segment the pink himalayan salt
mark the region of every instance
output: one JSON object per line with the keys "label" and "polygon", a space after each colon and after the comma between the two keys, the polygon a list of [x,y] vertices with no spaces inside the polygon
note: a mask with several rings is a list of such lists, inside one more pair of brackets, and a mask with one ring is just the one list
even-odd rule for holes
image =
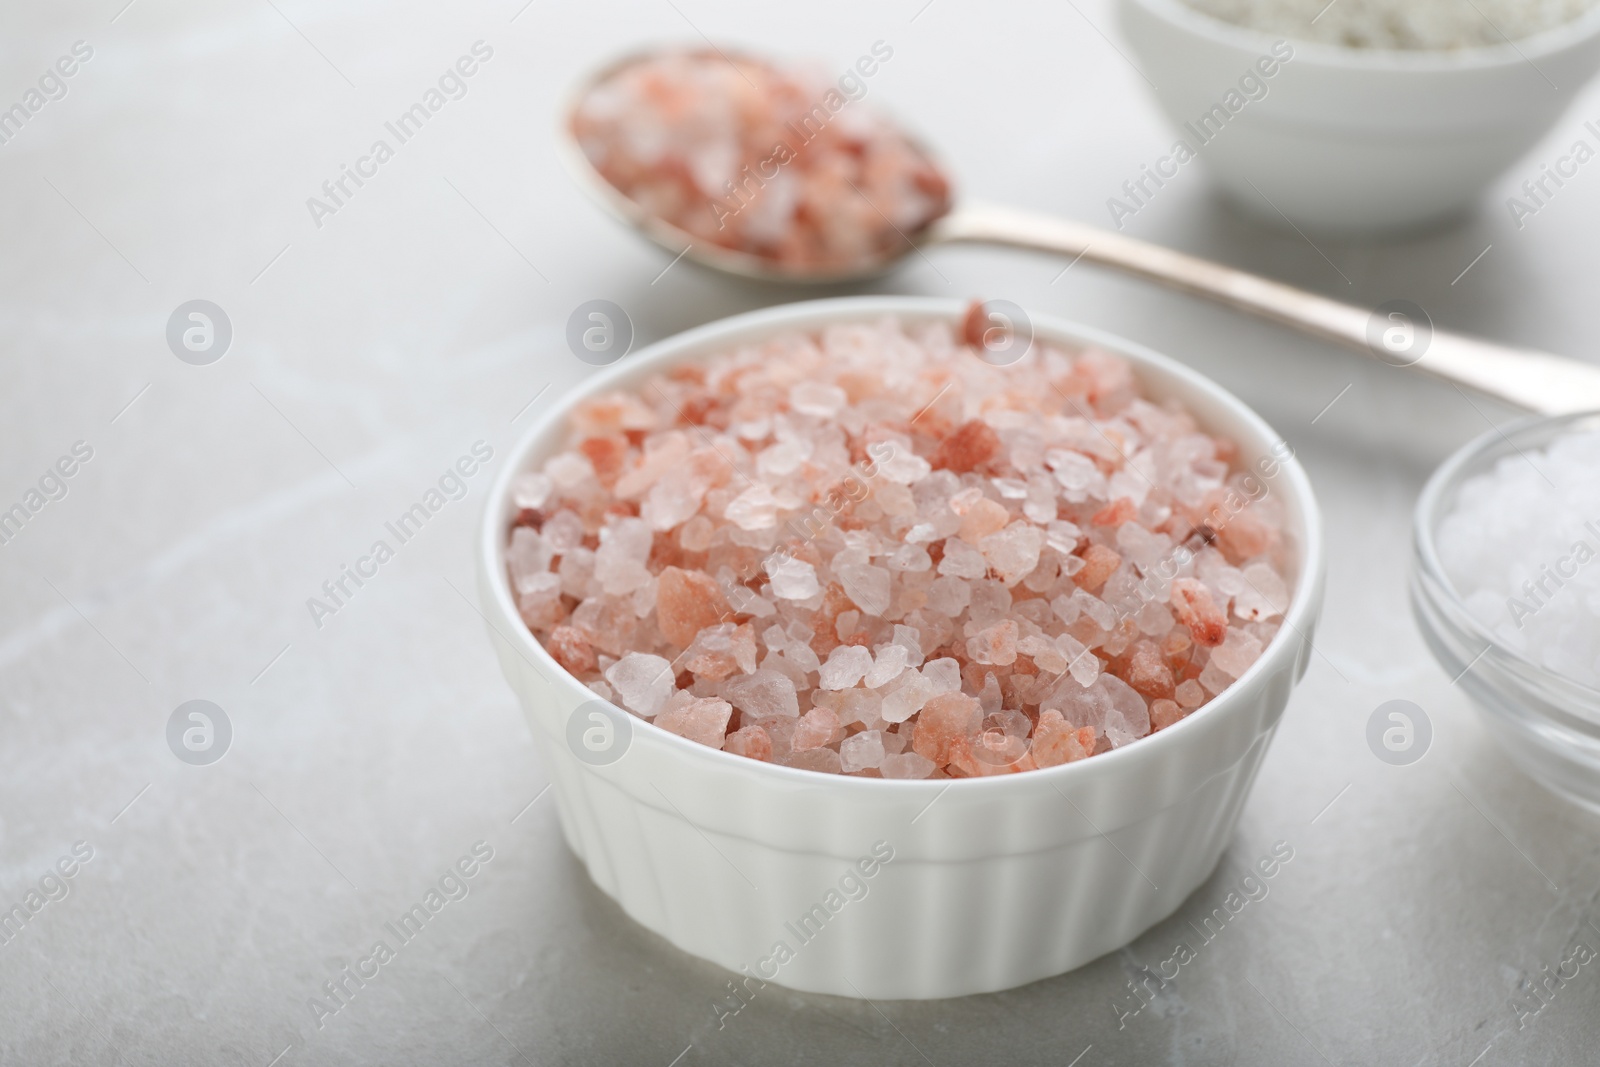
{"label": "pink himalayan salt", "polygon": [[883,778],[920,779],[928,777],[937,768],[933,762],[914,752],[885,755],[878,767]]}
{"label": "pink himalayan salt", "polygon": [[[906,241],[950,208],[950,187],[940,171],[909,138],[862,103],[844,97],[835,83],[809,70],[785,68],[744,55],[702,50],[654,54],[611,71],[579,101],[570,124],[582,152],[605,180],[645,211],[696,239],[757,256],[778,267],[848,271],[871,265],[907,248]],[[785,391],[789,406],[816,417],[832,417],[844,406],[834,382],[816,382]]]}
{"label": "pink himalayan salt", "polygon": [[1041,767],[1053,766],[1085,758],[1092,754],[1095,740],[1095,731],[1090,727],[1075,727],[1065,721],[1060,711],[1048,710],[1041,713],[1032,750],[1036,763]]}
{"label": "pink himalayan salt", "polygon": [[664,729],[713,748],[723,748],[726,731],[733,709],[726,701],[709,698],[698,698],[680,690],[655,719],[655,724]]}
{"label": "pink himalayan salt", "polygon": [[879,767],[885,758],[881,730],[868,730],[847,737],[840,744],[841,769],[846,773]]}
{"label": "pink himalayan salt", "polygon": [[949,763],[953,742],[976,736],[982,721],[981,708],[976,700],[961,693],[942,693],[928,700],[919,714],[914,743],[914,751],[937,764]]}
{"label": "pink himalayan salt", "polygon": [[730,607],[717,582],[709,576],[699,571],[689,571],[670,566],[663,569],[659,576],[656,597],[656,617],[661,633],[674,644],[688,645],[703,628],[713,625],[730,614]]}
{"label": "pink himalayan salt", "polygon": [[1151,731],[1158,731],[1179,721],[1184,717],[1184,709],[1175,702],[1169,699],[1159,699],[1152,702],[1150,709]]}
{"label": "pink himalayan salt", "polygon": [[790,677],[772,669],[761,669],[748,674],[733,678],[722,687],[721,694],[747,715],[756,718],[795,717],[800,713],[795,683]]}
{"label": "pink himalayan salt", "polygon": [[822,747],[835,740],[835,736],[840,730],[838,717],[834,712],[826,708],[818,707],[808,711],[798,719],[792,735],[791,744],[794,750],[800,751]]}
{"label": "pink himalayan salt", "polygon": [[868,649],[857,646],[841,645],[833,649],[819,671],[819,688],[827,690],[837,690],[852,687],[862,681],[874,665],[872,653]]}
{"label": "pink himalayan salt", "polygon": [[756,666],[756,644],[753,629],[749,624],[737,625],[727,622],[701,629],[683,656],[683,668],[702,678],[718,682],[736,672],[752,672]]}
{"label": "pink himalayan salt", "polygon": [[1179,578],[1172,583],[1171,602],[1179,622],[1189,629],[1196,643],[1212,648],[1222,643],[1228,632],[1227,616],[1215,603],[1209,589],[1198,580],[1191,578]]}
{"label": "pink himalayan salt", "polygon": [[[569,446],[529,473],[509,538],[507,566],[523,617],[560,664],[605,699],[688,730],[729,706],[723,749],[810,770],[907,778],[1008,774],[1091,756],[1172,724],[1220,693],[1269,643],[1289,597],[1281,508],[1270,494],[1233,514],[1244,494],[1230,442],[1204,435],[1181,407],[1144,402],[1124,364],[1097,352],[1062,353],[1046,344],[1004,371],[983,364],[937,324],[910,335],[891,320],[777,337],[667,372],[636,393],[593,397],[574,412]],[[1255,525],[1230,541],[1220,535],[1245,514]],[[958,429],[970,440],[939,452]],[[980,458],[989,432],[1001,448]],[[1191,561],[1171,567],[1179,544]]]}
{"label": "pink himalayan salt", "polygon": [[773,746],[770,735],[761,726],[751,725],[729,733],[723,741],[722,750],[761,761],[771,761]]}

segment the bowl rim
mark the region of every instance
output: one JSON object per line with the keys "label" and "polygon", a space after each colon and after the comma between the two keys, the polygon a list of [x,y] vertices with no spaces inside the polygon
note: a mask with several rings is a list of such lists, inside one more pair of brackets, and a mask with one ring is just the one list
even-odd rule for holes
{"label": "bowl rim", "polygon": [[[905,322],[933,319],[960,320],[968,303],[956,298],[872,295],[839,297],[775,305],[725,317],[656,341],[580,382],[543,411],[510,449],[488,492],[478,534],[478,575],[493,599],[489,609],[512,625],[511,635],[491,623],[492,629],[525,661],[591,699],[599,697],[557,663],[522,621],[512,597],[504,563],[510,483],[526,466],[528,456],[561,428],[578,402],[680,359],[701,358],[756,336],[846,322],[872,322],[891,315]],[[820,772],[765,762],[715,749],[670,732],[618,706],[635,733],[676,749],[683,759],[709,761],[708,769],[761,776],[798,786],[826,785],[882,795],[894,789],[904,795],[958,788],[967,793],[1015,787],[1014,780],[1057,783],[1116,772],[1130,761],[1153,759],[1161,750],[1182,744],[1202,723],[1225,713],[1272,668],[1303,641],[1310,649],[1309,631],[1320,607],[1325,557],[1321,512],[1308,476],[1291,447],[1278,472],[1300,531],[1298,573],[1278,633],[1244,674],[1200,708],[1173,725],[1096,756],[1048,768],[968,779],[886,779]],[[1157,372],[1189,397],[1202,396],[1267,442],[1286,442],[1259,414],[1223,387],[1179,361],[1117,335],[1065,319],[1030,313],[1035,337],[1051,342],[1101,347]]]}
{"label": "bowl rim", "polygon": [[[1409,72],[1487,71],[1511,67],[1574,49],[1600,34],[1600,4],[1562,25],[1495,45],[1448,50],[1360,49],[1303,39],[1228,22],[1188,5],[1181,0],[1119,0],[1124,7],[1135,4],[1159,19],[1218,44],[1249,51],[1264,51],[1277,41],[1286,40],[1295,48],[1295,64],[1310,62],[1326,67],[1370,73],[1376,71]],[[1564,94],[1570,97],[1576,92],[1576,86]]]}
{"label": "bowl rim", "polygon": [[1446,516],[1445,510],[1466,479],[1490,469],[1482,464],[1488,454],[1505,446],[1521,452],[1518,438],[1533,432],[1560,431],[1577,422],[1593,422],[1600,428],[1600,410],[1552,416],[1533,414],[1519,417],[1504,425],[1486,430],[1456,450],[1430,476],[1418,498],[1413,513],[1413,554],[1417,576],[1449,595],[1452,621],[1467,628],[1472,636],[1481,640],[1494,657],[1515,665],[1515,673],[1536,678],[1546,686],[1571,694],[1591,707],[1600,708],[1600,689],[1542,666],[1503,641],[1466,608],[1465,601],[1440,557],[1435,532]]}

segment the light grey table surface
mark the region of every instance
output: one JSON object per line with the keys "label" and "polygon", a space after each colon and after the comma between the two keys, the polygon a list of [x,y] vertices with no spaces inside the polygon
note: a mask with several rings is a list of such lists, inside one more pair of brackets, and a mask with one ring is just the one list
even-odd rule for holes
{"label": "light grey table surface", "polygon": [[[535,412],[593,372],[566,351],[565,319],[581,301],[605,297],[627,308],[642,343],[741,310],[814,294],[720,280],[645,246],[587,204],[559,168],[550,136],[561,91],[587,66],[647,40],[735,42],[846,65],[880,39],[895,49],[869,91],[945,149],[963,187],[988,199],[1103,222],[1106,197],[1170,140],[1101,0],[1055,5],[947,0],[773,5],[647,0],[631,5],[475,0],[461,4],[71,0],[0,9],[0,106],[9,106],[80,39],[94,54],[0,151],[0,507],[10,507],[80,440],[94,455],[0,552],[0,905],[19,903],[78,841],[92,856],[0,951],[0,1064],[901,1064],[1571,1064],[1600,1057],[1600,966],[1585,966],[1536,1016],[1517,1017],[1521,984],[1581,942],[1600,950],[1600,821],[1545,794],[1509,766],[1421,643],[1406,605],[1411,507],[1423,479],[1447,453],[1511,411],[1148,286],[1036,256],[939,249],[866,291],[997,297],[1109,329],[1187,360],[1255,404],[1306,460],[1327,516],[1330,588],[1313,664],[1291,703],[1221,868],[1177,914],[1128,947],[1067,975],[1004,993],[943,1002],[870,1004],[770,989],[721,1030],[711,1008],[728,975],[644,932],[593,886],[563,843],[528,727],[498,669],[473,602],[472,543],[489,475],[483,473],[320,629],[305,604],[478,439],[503,455]],[[1357,244],[1259,228],[1215,201],[1191,167],[1129,225],[1131,232],[1366,305],[1411,297],[1442,325],[1581,356],[1595,349],[1600,172],[1583,172],[1519,232],[1502,200],[1600,112],[1596,90],[1459,226],[1391,244]],[[494,852],[457,900],[335,1015],[318,1019],[307,1001],[478,841]],[[1280,840],[1295,858],[1148,1008],[1119,1029],[1114,1003],[1139,965],[1157,963]],[[425,127],[319,228],[305,204],[480,39],[494,54]],[[1433,722],[1432,749],[1414,766],[1386,766],[1364,740],[1368,715],[1390,698],[1416,701]],[[191,367],[169,351],[164,330],[175,307],[200,297],[226,309],[234,339],[219,363]],[[192,698],[223,707],[234,735],[220,762],[192,767],[168,749],[168,716]]]}

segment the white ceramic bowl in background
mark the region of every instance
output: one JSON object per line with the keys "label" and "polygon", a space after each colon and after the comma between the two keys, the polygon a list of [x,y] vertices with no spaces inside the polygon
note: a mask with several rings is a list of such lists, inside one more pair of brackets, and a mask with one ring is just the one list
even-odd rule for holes
{"label": "white ceramic bowl in background", "polygon": [[[1451,52],[1385,51],[1292,41],[1293,58],[1266,80],[1267,95],[1245,105],[1199,153],[1198,162],[1245,211],[1282,226],[1279,211],[1306,228],[1371,233],[1419,227],[1461,213],[1549,131],[1600,64],[1600,7],[1569,24],[1510,44]],[[1176,0],[1119,0],[1119,24],[1165,112],[1180,130],[1217,104],[1279,37],[1219,20]],[[1528,178],[1540,177],[1539,162],[1530,160]]]}
{"label": "white ceramic bowl in background", "polygon": [[[1070,970],[1131,940],[1171,913],[1213,871],[1293,687],[1304,670],[1322,595],[1323,557],[1319,514],[1303,469],[1291,458],[1267,484],[1284,502],[1299,561],[1285,626],[1249,671],[1213,702],[1166,730],[1104,755],[1047,770],[972,780],[906,781],[828,775],[759,762],[702,746],[634,717],[622,758],[601,767],[580,759],[569,743],[569,723],[595,695],[557,665],[519,619],[503,562],[511,478],[559,449],[575,402],[604,390],[636,386],[663,369],[782,331],[881,318],[959,322],[965,308],[959,301],[908,297],[857,297],[781,306],[729,318],[657,343],[598,374],[550,408],[511,453],[490,495],[479,543],[479,587],[492,639],[550,773],[565,838],[597,884],[637,921],[686,951],[736,971],[747,966],[783,986],[847,997],[926,999],[1000,990]],[[1282,440],[1259,417],[1221,388],[1173,360],[1098,331],[1041,318],[1033,323],[1036,338],[1098,345],[1130,359],[1150,396],[1181,398],[1207,427],[1239,442],[1243,463],[1254,463]],[[842,900],[841,879],[881,841],[894,856],[803,945],[790,926],[815,907]],[[782,967],[762,963],[782,940],[795,954]]]}

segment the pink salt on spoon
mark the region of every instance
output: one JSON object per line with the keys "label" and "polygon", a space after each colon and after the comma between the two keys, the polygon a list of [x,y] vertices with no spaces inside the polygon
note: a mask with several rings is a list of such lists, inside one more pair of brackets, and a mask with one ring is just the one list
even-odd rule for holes
{"label": "pink salt on spoon", "polygon": [[946,323],[904,326],[892,319],[780,335],[662,373],[638,390],[592,397],[572,414],[565,448],[513,483],[518,515],[509,533],[508,567],[521,616],[557,661],[599,695],[675,734],[745,757],[816,771],[886,778],[974,777],[1060,765],[1131,743],[1192,713],[1242,675],[1273,638],[1288,602],[1286,546],[1278,501],[1237,465],[1234,443],[1207,433],[1181,405],[1148,401],[1125,361],[1092,348],[1070,351],[1039,343],[1015,366],[992,368]]}

